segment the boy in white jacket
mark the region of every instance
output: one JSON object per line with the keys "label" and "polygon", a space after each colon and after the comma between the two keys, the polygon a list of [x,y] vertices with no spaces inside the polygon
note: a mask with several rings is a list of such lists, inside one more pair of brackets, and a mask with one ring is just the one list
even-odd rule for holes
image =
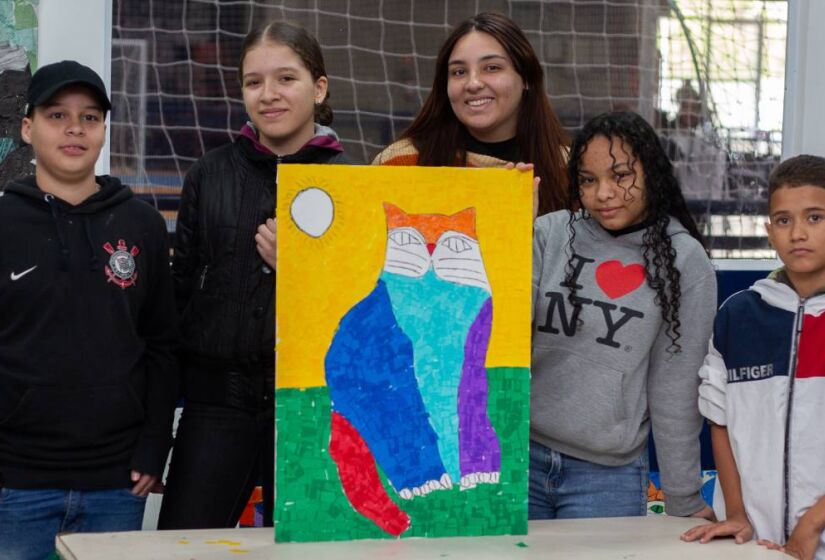
{"label": "boy in white jacket", "polygon": [[825,430],[821,421],[825,405],[825,217],[825,158],[805,155],[789,159],[774,169],[769,182],[769,240],[785,266],[764,280],[728,299],[717,314],[710,350],[699,373],[701,379],[699,409],[710,422],[715,460],[724,497],[727,517],[724,521],[695,527],[682,535],[683,540],[707,542],[716,537],[733,536],[738,544],[756,537],[760,544],[801,559],[825,560]]}

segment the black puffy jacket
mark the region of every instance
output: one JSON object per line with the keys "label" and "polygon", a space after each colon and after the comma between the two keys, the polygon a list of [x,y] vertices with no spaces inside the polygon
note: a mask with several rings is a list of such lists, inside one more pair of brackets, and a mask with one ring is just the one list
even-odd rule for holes
{"label": "black puffy jacket", "polygon": [[277,167],[279,163],[348,163],[334,133],[329,129],[316,125],[316,136],[296,153],[286,156],[274,156],[255,141],[254,131],[247,125],[235,142],[208,152],[194,164],[185,178],[177,224],[175,247],[172,269],[176,298],[181,317],[184,396],[192,400],[223,403],[248,408],[260,406],[262,396],[271,388],[274,377],[274,272],[267,267],[257,251],[254,239],[258,226],[274,215]]}

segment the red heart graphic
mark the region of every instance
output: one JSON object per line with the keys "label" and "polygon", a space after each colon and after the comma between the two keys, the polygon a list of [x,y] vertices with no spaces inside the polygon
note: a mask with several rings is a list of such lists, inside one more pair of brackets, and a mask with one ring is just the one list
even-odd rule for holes
{"label": "red heart graphic", "polygon": [[606,295],[612,299],[616,299],[634,291],[645,281],[645,268],[640,264],[630,264],[626,266],[617,260],[610,260],[603,263],[597,267],[595,276],[599,286]]}

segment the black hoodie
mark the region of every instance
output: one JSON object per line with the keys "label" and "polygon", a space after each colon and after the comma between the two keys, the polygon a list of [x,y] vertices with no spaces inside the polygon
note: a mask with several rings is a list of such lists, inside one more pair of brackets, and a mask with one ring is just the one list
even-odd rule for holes
{"label": "black hoodie", "polygon": [[171,441],[171,426],[178,386],[174,352],[178,335],[164,219],[151,206],[138,200],[115,177],[96,177],[100,190],[75,207],[39,189],[33,177],[10,183],[0,195],[0,486],[18,488],[106,489],[130,487],[130,469],[161,476]]}

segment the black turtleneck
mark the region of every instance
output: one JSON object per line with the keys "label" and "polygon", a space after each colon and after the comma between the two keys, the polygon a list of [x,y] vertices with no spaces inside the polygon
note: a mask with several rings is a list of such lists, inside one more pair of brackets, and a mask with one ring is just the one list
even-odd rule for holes
{"label": "black turtleneck", "polygon": [[628,234],[643,230],[654,224],[654,220],[644,220],[636,224],[632,225],[616,230],[611,230],[603,227],[611,236],[615,237],[619,237]]}
{"label": "black turtleneck", "polygon": [[472,134],[466,133],[466,143],[467,151],[493,157],[510,162],[518,162],[522,160],[519,149],[517,138],[513,138],[498,142],[483,142],[470,135]]}

